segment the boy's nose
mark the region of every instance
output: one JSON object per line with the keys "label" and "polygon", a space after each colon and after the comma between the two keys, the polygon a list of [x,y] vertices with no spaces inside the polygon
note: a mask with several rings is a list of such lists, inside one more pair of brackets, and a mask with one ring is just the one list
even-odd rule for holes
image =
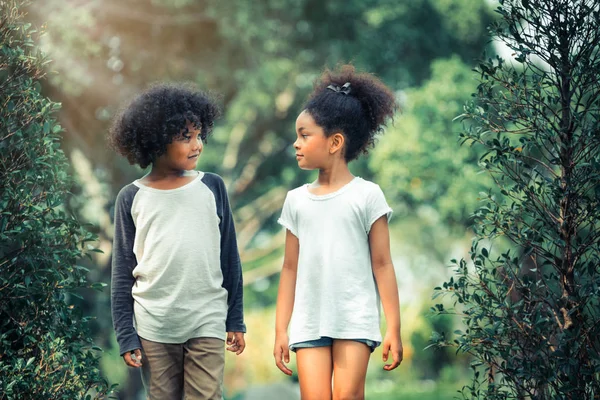
{"label": "boy's nose", "polygon": [[200,148],[202,144],[202,142],[200,138],[196,139],[198,140],[193,140],[193,149],[196,150]]}
{"label": "boy's nose", "polygon": [[300,149],[299,148],[298,140],[297,140],[293,143],[293,147],[296,149]]}

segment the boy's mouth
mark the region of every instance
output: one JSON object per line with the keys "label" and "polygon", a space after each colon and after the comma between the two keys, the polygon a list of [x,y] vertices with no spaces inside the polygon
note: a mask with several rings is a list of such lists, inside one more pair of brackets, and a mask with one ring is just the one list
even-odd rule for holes
{"label": "boy's mouth", "polygon": [[188,157],[188,159],[197,158],[199,157],[199,153]]}

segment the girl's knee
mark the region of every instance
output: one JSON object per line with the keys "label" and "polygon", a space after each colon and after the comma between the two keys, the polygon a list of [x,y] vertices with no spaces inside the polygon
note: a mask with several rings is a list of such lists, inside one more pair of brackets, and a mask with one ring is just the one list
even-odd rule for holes
{"label": "girl's knee", "polygon": [[363,388],[334,388],[333,400],[364,400],[364,392]]}

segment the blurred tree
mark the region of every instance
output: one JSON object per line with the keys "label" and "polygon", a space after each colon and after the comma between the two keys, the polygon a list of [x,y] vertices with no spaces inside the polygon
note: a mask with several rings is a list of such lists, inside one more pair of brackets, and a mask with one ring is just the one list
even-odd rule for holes
{"label": "blurred tree", "polygon": [[89,336],[87,320],[72,303],[78,289],[87,288],[86,269],[76,263],[88,251],[84,246],[96,238],[79,223],[60,206],[67,196],[72,181],[67,172],[67,160],[59,145],[61,128],[53,117],[61,107],[40,94],[40,82],[45,76],[44,68],[50,61],[35,49],[33,38],[39,34],[25,22],[21,11],[25,1],[8,0],[0,2],[0,298],[0,399],[49,399],[102,398],[109,390],[98,369],[98,350]]}
{"label": "blurred tree", "polygon": [[[416,372],[420,378],[431,379],[439,379],[442,370],[454,361],[454,355],[451,349],[447,348],[430,348],[430,351],[423,351],[419,357],[412,357],[411,364]],[[413,332],[410,339],[410,343],[417,349],[426,349],[431,343],[431,331],[440,332],[452,330],[455,324],[452,317],[447,315],[438,315],[434,317],[424,319],[425,324],[417,330]]]}
{"label": "blurred tree", "polygon": [[476,161],[482,153],[459,147],[458,132],[461,126],[453,122],[454,117],[463,111],[465,103],[476,88],[476,82],[471,73],[471,68],[457,57],[438,59],[431,64],[431,77],[418,87],[406,90],[402,96],[404,104],[403,112],[381,139],[370,160],[370,166],[377,175],[379,183],[388,189],[387,194],[395,204],[397,218],[409,218],[420,209],[426,208],[437,215],[437,223],[464,229],[477,203],[476,193],[488,187],[492,180],[481,174]]}
{"label": "blurred tree", "polygon": [[[375,73],[402,96],[402,90],[414,91],[416,100],[419,86],[430,79],[450,85],[460,81],[463,93],[468,84],[459,70],[473,61],[487,44],[483,32],[491,19],[486,0],[372,0],[364,1],[266,0],[257,2],[209,0],[46,0],[30,8],[30,20],[39,24],[48,20],[48,32],[43,46],[56,60],[52,67],[60,73],[52,76],[44,90],[63,104],[60,120],[67,129],[64,148],[70,158],[80,185],[68,206],[96,227],[105,256],[96,257],[95,279],[107,281],[112,227],[109,216],[115,194],[119,188],[140,176],[142,172],[107,150],[104,138],[107,124],[119,104],[131,97],[149,82],[160,80],[191,80],[203,87],[221,93],[226,115],[217,126],[200,160],[199,168],[220,173],[227,182],[235,215],[247,291],[247,303],[265,306],[273,303],[281,257],[282,235],[273,234],[280,230],[276,222],[286,191],[307,181],[310,173],[299,170],[293,157],[294,120],[322,67],[350,61],[360,69]],[[412,200],[410,207],[419,208],[416,201],[426,201],[443,192],[450,203],[452,188],[443,182],[450,174],[441,173],[429,180],[427,194],[417,195],[414,200],[397,192],[392,197],[399,203]],[[98,332],[111,330],[107,298],[86,302],[100,318]],[[363,159],[352,165],[354,172],[367,178],[388,168]],[[448,67],[456,70],[452,79],[445,79],[439,66],[434,79],[430,66],[439,58],[449,59]],[[389,175],[381,186],[392,191],[397,183],[403,187],[414,178]],[[434,154],[441,149],[431,128],[424,154]],[[389,142],[389,159],[403,148],[403,136]],[[445,214],[457,221],[464,214],[453,201]],[[427,126],[419,110],[415,115],[415,130]],[[440,117],[431,102],[431,118],[441,121],[449,112]],[[438,166],[442,172],[452,163],[448,158]],[[458,104],[461,94],[447,93]],[[460,156],[455,162],[470,161],[469,156]],[[442,140],[450,145],[452,138],[445,136]],[[432,225],[431,232],[444,232]],[[460,165],[452,165],[452,170],[460,170]],[[109,340],[110,335],[102,335],[102,340]]]}
{"label": "blurred tree", "polygon": [[[584,0],[530,0],[526,1],[504,0],[496,10],[503,18],[490,29],[494,36],[513,51],[514,61],[508,62],[499,57],[481,62],[477,71],[481,78],[475,98],[462,117],[470,122],[462,138],[486,151],[481,161],[502,195],[488,195],[476,214],[477,237],[471,249],[472,267],[464,260],[456,263],[456,274],[439,289],[438,294],[450,293],[453,300],[464,305],[460,311],[467,330],[458,332],[453,344],[440,340],[440,345],[452,345],[473,356],[473,382],[462,390],[464,398],[505,399],[597,399],[600,395],[600,203],[600,85],[600,10],[596,2]],[[506,240],[510,241],[510,248],[502,249]],[[436,307],[444,314],[443,304]]]}
{"label": "blurred tree", "polygon": [[[89,160],[96,177],[110,182],[109,194],[138,176],[140,172],[108,152],[96,150],[106,147],[102,133],[116,106],[152,80],[194,80],[202,86],[222,93],[226,114],[201,160],[200,168],[213,170],[223,175],[228,183],[237,218],[242,256],[246,264],[259,259],[264,273],[255,273],[258,278],[278,271],[277,262],[267,264],[261,259],[280,247],[280,239],[258,234],[276,227],[275,218],[287,190],[306,181],[308,174],[300,172],[290,154],[294,119],[323,65],[332,66],[341,61],[352,61],[357,67],[378,74],[392,87],[398,90],[421,84],[430,74],[428,65],[438,58],[455,54],[469,64],[485,45],[482,32],[490,20],[484,0],[406,1],[299,1],[271,0],[258,2],[234,1],[109,0],[101,2],[79,2],[76,8],[65,2],[52,0],[31,8],[32,20],[48,19],[51,34],[44,46],[49,52],[61,55],[55,67],[60,73],[47,90],[63,102],[62,122],[68,129],[67,152],[77,149]],[[110,224],[99,224],[101,237],[110,238]],[[371,175],[365,162],[355,165],[363,175]],[[252,249],[258,246],[262,248],[257,254]]]}

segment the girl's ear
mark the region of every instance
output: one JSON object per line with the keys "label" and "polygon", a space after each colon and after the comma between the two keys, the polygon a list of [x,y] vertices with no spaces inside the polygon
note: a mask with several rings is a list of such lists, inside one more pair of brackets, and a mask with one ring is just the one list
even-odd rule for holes
{"label": "girl's ear", "polygon": [[343,147],[345,142],[345,138],[343,134],[339,132],[336,133],[329,137],[330,146],[329,151],[330,154],[334,154],[338,151],[340,151]]}

